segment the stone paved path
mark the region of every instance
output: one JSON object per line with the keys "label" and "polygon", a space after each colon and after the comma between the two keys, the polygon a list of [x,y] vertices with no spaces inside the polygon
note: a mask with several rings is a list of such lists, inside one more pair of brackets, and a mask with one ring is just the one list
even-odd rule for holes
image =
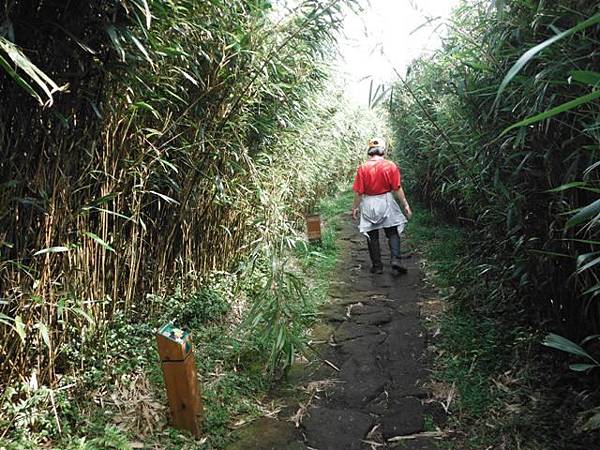
{"label": "stone paved path", "polygon": [[[296,368],[297,382],[306,385],[310,382],[333,381],[328,388],[318,393],[303,416],[298,429],[282,415],[278,421],[263,419],[246,430],[231,450],[290,450],[294,449],[339,450],[396,448],[427,450],[437,448],[433,439],[418,438],[398,443],[392,438],[399,436],[417,434],[424,431],[424,393],[422,385],[427,373],[422,362],[425,340],[419,318],[419,301],[422,283],[417,257],[405,260],[408,275],[396,275],[388,265],[381,276],[369,273],[370,264],[364,238],[358,234],[349,217],[345,217],[343,229],[340,233],[342,257],[329,293],[333,301],[322,309],[323,321],[314,328],[314,349],[340,371],[334,370],[329,364],[315,363],[308,367]],[[382,232],[381,239],[384,261],[388,261],[387,242]]]}

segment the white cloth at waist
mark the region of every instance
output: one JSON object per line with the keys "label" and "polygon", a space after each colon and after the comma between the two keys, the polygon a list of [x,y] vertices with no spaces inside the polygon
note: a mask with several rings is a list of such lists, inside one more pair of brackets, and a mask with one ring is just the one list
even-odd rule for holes
{"label": "white cloth at waist", "polygon": [[358,228],[361,233],[366,234],[370,231],[377,229],[392,227],[397,227],[399,235],[403,231],[407,220],[403,214],[399,206],[395,200],[392,192],[373,196],[363,195],[360,204],[360,219]]}

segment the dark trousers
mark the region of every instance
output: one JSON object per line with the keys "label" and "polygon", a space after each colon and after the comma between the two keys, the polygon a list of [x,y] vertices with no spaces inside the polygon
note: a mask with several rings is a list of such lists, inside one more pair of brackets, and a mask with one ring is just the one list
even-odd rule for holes
{"label": "dark trousers", "polygon": [[[369,252],[373,267],[383,267],[381,259],[381,253],[379,239],[379,229],[368,231],[368,236],[367,240]],[[391,254],[392,260],[400,260],[400,237],[397,230],[397,227],[389,227],[383,229],[387,238]]]}

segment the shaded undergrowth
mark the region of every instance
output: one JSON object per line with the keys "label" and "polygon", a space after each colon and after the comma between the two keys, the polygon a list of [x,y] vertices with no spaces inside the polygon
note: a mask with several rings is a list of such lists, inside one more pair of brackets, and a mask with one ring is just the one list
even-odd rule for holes
{"label": "shaded undergrowth", "polygon": [[450,419],[445,428],[449,436],[445,444],[448,449],[532,449],[579,450],[594,448],[598,445],[596,434],[582,431],[581,425],[593,407],[597,389],[594,381],[565,371],[565,361],[542,347],[539,334],[528,328],[517,327],[496,311],[482,307],[474,307],[486,292],[485,280],[480,276],[482,267],[473,256],[470,230],[448,224],[441,216],[420,205],[408,227],[407,234],[409,245],[423,254],[426,279],[438,294],[437,306],[426,318],[435,370],[432,378],[437,399],[449,409]]}
{"label": "shaded undergrowth", "polygon": [[[77,380],[64,377],[56,389],[24,383],[12,388],[23,401],[3,404],[0,425],[8,431],[0,440],[0,449],[37,449],[41,447],[75,450],[151,448],[162,449],[197,449],[224,448],[231,439],[233,431],[255,418],[275,413],[280,405],[269,397],[269,390],[286,373],[273,369],[269,356],[274,342],[265,338],[263,330],[253,329],[243,317],[267,274],[259,264],[251,274],[222,273],[213,275],[204,288],[192,294],[177,293],[165,298],[154,297],[149,299],[162,314],[149,321],[135,319],[135,315],[117,317],[95,342],[83,348],[86,352],[80,355],[77,344],[64,349],[66,357],[81,361],[83,378]],[[194,342],[196,363],[202,383],[204,407],[204,437],[197,442],[185,433],[169,428],[167,422],[166,398],[154,337],[157,328],[168,320],[191,330]],[[303,296],[288,298],[297,341],[302,345],[315,318],[318,305],[326,299],[329,281],[326,277],[337,262],[338,250],[335,242],[338,226],[334,216],[349,206],[348,194],[321,201],[317,207],[325,223],[322,242],[318,244],[309,244],[302,240],[296,240],[296,249],[290,254],[292,271],[302,285]]]}

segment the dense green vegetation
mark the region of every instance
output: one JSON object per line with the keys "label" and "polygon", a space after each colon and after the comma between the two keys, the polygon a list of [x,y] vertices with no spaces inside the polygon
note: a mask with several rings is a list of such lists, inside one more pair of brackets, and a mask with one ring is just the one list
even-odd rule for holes
{"label": "dense green vegetation", "polygon": [[[9,427],[8,440],[0,442],[9,449],[36,449],[49,440],[55,448],[91,450],[96,449],[130,449],[133,443],[143,442],[146,447],[173,448],[222,448],[233,439],[232,431],[256,417],[264,415],[273,407],[270,402],[271,377],[265,377],[271,343],[260,329],[241,329],[231,297],[253,300],[264,271],[255,271],[252,277],[237,281],[227,274],[213,274],[206,287],[187,295],[178,292],[163,300],[166,308],[162,315],[149,318],[150,322],[139,322],[120,315],[104,330],[105,336],[102,349],[88,348],[81,354],[71,355],[84,363],[85,371],[69,378],[68,382],[77,382],[77,388],[51,390],[43,386],[18,385],[10,389],[9,398],[15,399],[18,393],[26,401],[2,403],[1,416],[16,423],[0,422],[3,427]],[[166,398],[157,353],[152,344],[156,328],[169,319],[186,325],[192,330],[196,349],[195,355],[202,383],[205,412],[205,439],[198,442],[188,435],[166,427]],[[293,273],[304,286],[302,297],[290,298],[287,307],[301,311],[294,325],[302,329],[297,337],[302,344],[316,315],[316,307],[325,300],[329,280],[326,275],[336,262],[338,250],[335,241],[335,223],[330,223],[319,246],[299,244],[291,256],[298,267]],[[327,200],[316,207],[327,221],[334,215],[335,201]],[[51,392],[57,409],[57,418],[48,409]]]}
{"label": "dense green vegetation", "polygon": [[[180,0],[104,0],[100,2],[5,1],[0,11],[0,422],[0,448],[130,448],[132,439],[174,448],[222,448],[236,426],[270,408],[264,397],[274,379],[286,372],[304,341],[327,285],[326,278],[335,260],[333,225],[319,248],[302,244],[303,216],[346,181],[362,156],[360,143],[381,132],[382,115],[349,106],[327,63],[333,53],[344,10],[356,1]],[[464,1],[447,24],[444,45],[435,55],[415,61],[386,97],[378,88],[370,105],[384,99],[409,198],[419,197],[424,204],[408,231],[426,256],[428,276],[449,304],[440,318],[435,380],[456,389],[450,428],[458,431],[449,448],[588,449],[599,445],[593,430],[600,424],[598,377],[600,175],[600,4],[591,0]],[[193,330],[207,407],[205,439],[197,443],[165,426],[166,413],[153,337],[157,326],[172,320]],[[335,216],[351,199],[320,204],[325,217]]]}
{"label": "dense green vegetation", "polygon": [[[453,287],[448,293],[449,308],[441,323],[444,355],[441,359],[441,376],[460,391],[458,428],[471,436],[460,448],[508,448],[581,449],[594,447],[594,434],[582,432],[596,426],[590,419],[600,402],[593,365],[582,353],[568,360],[582,373],[569,372],[565,355],[541,347],[544,334],[549,330],[577,342],[600,331],[598,270],[599,264],[600,121],[598,44],[600,39],[600,9],[597,1],[568,1],[536,2],[514,0],[503,2],[464,2],[445,26],[448,31],[443,47],[434,56],[416,60],[395,86],[387,107],[410,194],[417,196],[436,212],[435,219],[456,224],[467,233],[464,246],[448,258],[446,240],[429,256],[440,265],[442,287]],[[583,344],[593,356],[598,351],[592,338]],[[562,341],[553,346],[572,352],[578,350]],[[429,234],[435,240],[441,238],[435,228]]]}
{"label": "dense green vegetation", "polygon": [[[600,326],[594,300],[598,281],[593,270],[598,263],[593,258],[597,249],[597,231],[594,225],[597,214],[599,137],[598,130],[598,101],[588,101],[569,111],[564,105],[576,99],[581,102],[596,93],[597,75],[598,2],[579,2],[577,10],[571,10],[570,2],[557,2],[544,6],[528,2],[513,1],[492,11],[486,2],[463,6],[457,10],[443,51],[435,58],[415,61],[404,81],[398,84],[391,111],[391,120],[414,191],[472,229],[480,245],[482,277],[498,283],[488,304],[512,310],[533,323],[551,320],[564,331],[579,337],[597,332]],[[503,80],[517,59],[529,49],[555,35],[557,30],[573,29],[590,16],[595,22],[553,43],[535,57],[505,86]],[[517,122],[560,106],[563,113],[509,130]]]}
{"label": "dense green vegetation", "polygon": [[512,448],[535,449],[573,449],[596,448],[597,436],[584,426],[595,413],[598,400],[593,383],[597,380],[582,380],[573,372],[569,373],[563,359],[552,353],[541,351],[541,335],[530,328],[505,324],[501,316],[482,313],[481,309],[472,307],[475,296],[471,289],[478,286],[479,272],[472,262],[472,245],[469,240],[469,230],[448,222],[439,211],[419,204],[407,232],[409,245],[422,255],[426,282],[437,290],[438,296],[427,299],[424,308],[424,319],[429,332],[429,352],[434,362],[431,395],[449,410],[448,424],[444,427],[448,432],[442,448],[453,449]]}
{"label": "dense green vegetation", "polygon": [[[361,147],[378,123],[369,114],[350,107],[329,77],[328,61],[346,2],[300,1],[290,9],[262,0],[171,1],[167,0],[110,0],[99,2],[30,1],[5,3],[0,12],[0,286],[0,389],[1,393],[0,438],[15,448],[57,445],[76,448],[127,448],[125,429],[133,436],[155,432],[167,415],[163,407],[153,334],[156,326],[172,319],[195,334],[208,406],[206,446],[221,447],[234,421],[257,412],[257,400],[288,365],[301,345],[311,316],[311,306],[323,288],[305,288],[308,279],[296,260],[302,240],[304,216],[324,193],[331,193],[353,173]],[[320,258],[309,251],[302,258]]]}

